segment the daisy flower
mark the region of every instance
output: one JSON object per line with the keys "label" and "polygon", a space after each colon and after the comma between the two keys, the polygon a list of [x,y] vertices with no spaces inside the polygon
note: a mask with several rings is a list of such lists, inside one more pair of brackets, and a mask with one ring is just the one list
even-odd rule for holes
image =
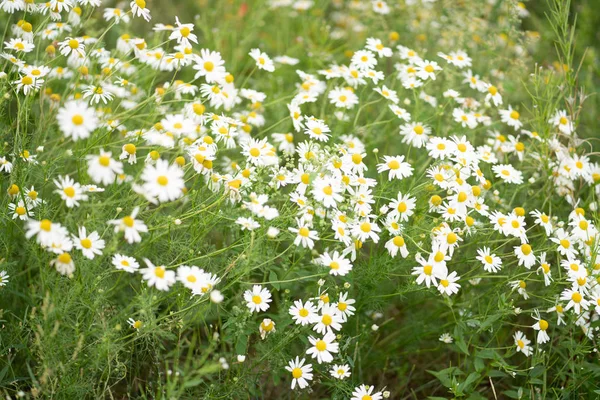
{"label": "daisy flower", "polygon": [[502,261],[499,257],[494,254],[491,254],[490,247],[485,247],[477,250],[478,256],[475,258],[482,263],[485,271],[492,273],[497,273],[502,267]]}
{"label": "daisy flower", "polygon": [[342,380],[350,376],[351,375],[350,368],[347,364],[344,364],[340,365],[334,364],[331,369],[330,371],[330,375],[335,378],[338,379]]}
{"label": "daisy flower", "polygon": [[493,171],[497,177],[508,183],[515,184],[523,184],[523,173],[515,169],[512,165],[508,164],[499,164],[491,167]]}
{"label": "daisy flower", "polygon": [[288,371],[292,374],[293,380],[292,378],[291,389],[293,390],[297,384],[301,390],[309,385],[308,381],[312,380],[313,376],[312,371],[312,365],[308,364],[304,365],[305,361],[304,357],[301,361],[297,355],[296,360],[291,360],[285,368]]}
{"label": "daisy flower", "polygon": [[306,117],[304,122],[305,130],[305,134],[309,135],[310,138],[320,141],[327,141],[330,136],[327,134],[331,132],[329,127],[321,120],[317,119],[313,117]]}
{"label": "daisy flower", "polygon": [[352,396],[350,400],[380,400],[384,397],[381,392],[377,392],[373,393],[374,389],[374,386],[368,386],[363,384],[362,386],[356,387],[354,391],[352,392]]}
{"label": "daisy flower", "polygon": [[319,238],[316,231],[310,230],[308,224],[302,219],[297,219],[298,228],[288,227],[289,231],[297,234],[293,244],[297,246],[299,245],[311,249],[314,247],[314,241],[319,240]]}
{"label": "daisy flower", "polygon": [[539,331],[536,338],[536,343],[541,344],[548,342],[550,338],[547,332],[548,326],[549,328],[549,323],[545,320],[541,318],[538,310],[535,310],[535,314],[533,318],[537,321],[532,327],[534,330]]}
{"label": "daisy flower", "polygon": [[184,176],[184,171],[176,164],[171,164],[166,160],[159,159],[155,165],[147,164],[144,169],[141,178],[144,182],[143,189],[146,197],[152,199],[158,199],[159,202],[164,202],[176,200],[182,196],[185,187]]}
{"label": "daisy flower", "polygon": [[308,339],[312,346],[306,352],[307,355],[311,355],[313,359],[316,358],[319,364],[324,363],[330,363],[333,359],[333,355],[330,353],[338,353],[339,349],[339,344],[334,342],[336,335],[331,332],[327,332],[323,338],[319,339],[309,336]]}
{"label": "daisy flower", "polygon": [[405,160],[404,156],[384,156],[383,159],[384,162],[377,165],[377,172],[380,173],[387,171],[389,171],[388,176],[388,180],[399,179],[403,179],[411,176],[413,172],[413,168],[409,163],[404,161]]}
{"label": "daisy flower", "polygon": [[72,275],[75,270],[75,266],[71,256],[68,252],[64,252],[50,262],[50,265],[56,268],[59,273],[66,276]]}
{"label": "daisy flower", "polygon": [[439,282],[438,289],[440,293],[445,294],[449,296],[453,294],[456,294],[461,286],[460,284],[456,283],[460,278],[455,271],[454,271],[444,277],[440,278]]}
{"label": "daisy flower", "polygon": [[193,68],[198,71],[195,76],[195,78],[204,77],[207,83],[221,82],[227,74],[224,66],[224,62],[219,52],[211,51],[208,49],[200,49],[200,55],[195,55],[195,64]]}
{"label": "daisy flower", "polygon": [[269,303],[272,301],[270,292],[265,288],[260,285],[254,285],[252,290],[246,290],[243,296],[247,306],[251,312],[255,312],[266,311],[270,307]]}
{"label": "daisy flower", "polygon": [[312,318],[311,323],[315,324],[313,330],[320,334],[324,334],[328,332],[338,331],[341,329],[343,320],[341,316],[339,315],[337,307],[331,304],[324,304],[320,310],[320,315],[314,313]]}
{"label": "daisy flower", "polygon": [[6,285],[9,281],[9,276],[6,271],[2,270],[1,272],[0,270],[0,287],[2,287]]}
{"label": "daisy flower", "polygon": [[512,108],[509,104],[508,109],[504,110],[499,110],[500,118],[501,116],[501,121],[512,127],[516,130],[519,130],[523,125],[519,118],[520,118],[520,113],[517,111],[512,109]]}
{"label": "daisy flower", "polygon": [[176,17],[176,27],[171,33],[169,37],[169,41],[175,39],[177,43],[182,45],[186,47],[191,47],[190,42],[198,43],[197,36],[192,32],[194,29],[194,24],[181,24],[177,16]]}
{"label": "daisy flower", "polygon": [[84,191],[79,183],[76,182],[71,178],[67,176],[63,177],[58,175],[58,179],[54,179],[54,183],[57,187],[56,193],[58,193],[65,202],[67,207],[71,208],[79,206],[79,201],[88,201],[88,195]]}
{"label": "daisy flower", "polygon": [[531,342],[525,336],[522,331],[518,331],[513,335],[517,352],[522,352],[525,356],[529,356],[533,353],[533,349],[530,345]]}
{"label": "daisy flower", "polygon": [[256,61],[256,66],[260,69],[265,70],[272,73],[275,69],[273,62],[268,55],[257,48],[255,48],[250,51],[249,55]]}
{"label": "daisy flower", "polygon": [[130,2],[130,6],[132,13],[133,17],[143,17],[148,23],[151,19],[150,10],[146,8],[146,1],[144,0],[134,0]]}
{"label": "daisy flower", "polygon": [[317,312],[317,308],[313,304],[312,302],[308,301],[303,304],[301,300],[296,300],[289,310],[289,313],[292,317],[295,323],[303,326],[308,325],[313,319]]}
{"label": "daisy flower", "polygon": [[156,287],[156,289],[163,291],[168,291],[173,284],[175,284],[176,280],[175,272],[171,270],[167,270],[165,266],[156,266],[148,259],[143,259],[148,267],[141,270],[143,279],[147,281],[148,287]]}
{"label": "daisy flower", "polygon": [[129,273],[135,273],[139,268],[139,264],[135,258],[119,254],[115,254],[112,258],[111,262],[116,269],[122,270]]}
{"label": "daisy flower", "polygon": [[101,149],[99,155],[87,155],[86,158],[88,162],[88,174],[93,181],[98,184],[109,185],[113,183],[118,175],[123,174],[123,166],[122,162],[114,160],[111,152],[106,152]]}
{"label": "daisy flower", "polygon": [[88,138],[92,132],[98,128],[99,124],[98,118],[94,109],[90,108],[85,102],[74,100],[66,102],[64,106],[58,110],[57,117],[59,128],[66,137],[71,138],[75,141]]}
{"label": "daisy flower", "polygon": [[322,265],[329,268],[329,274],[336,276],[344,276],[348,274],[352,269],[352,263],[337,251],[332,252],[334,253],[325,252],[319,257],[318,262]]}
{"label": "daisy flower", "polygon": [[139,207],[135,207],[131,214],[120,219],[112,220],[106,222],[111,225],[115,225],[115,232],[123,231],[126,241],[131,244],[141,242],[141,237],[140,232],[145,233],[149,231],[146,225],[143,221],[136,219],[136,217],[139,212]]}
{"label": "daisy flower", "polygon": [[78,236],[73,235],[74,246],[81,251],[84,256],[89,259],[94,259],[96,255],[101,255],[103,250],[105,246],[105,242],[95,230],[88,235],[85,227],[78,227]]}

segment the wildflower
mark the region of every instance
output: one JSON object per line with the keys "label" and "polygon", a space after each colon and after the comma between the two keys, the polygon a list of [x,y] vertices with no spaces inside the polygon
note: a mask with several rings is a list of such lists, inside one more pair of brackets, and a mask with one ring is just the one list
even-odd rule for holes
{"label": "wildflower", "polygon": [[316,314],[317,310],[313,303],[309,301],[304,303],[300,300],[296,300],[289,310],[289,313],[292,317],[295,323],[303,326],[308,325],[313,320]]}
{"label": "wildflower", "polygon": [[310,230],[308,224],[302,219],[297,219],[298,228],[288,227],[289,231],[298,234],[294,241],[294,245],[298,246],[299,245],[312,249],[314,246],[314,241],[319,240],[319,238],[316,231]]}
{"label": "wildflower", "polygon": [[291,360],[285,368],[288,371],[292,374],[293,380],[292,378],[291,389],[293,390],[297,384],[301,390],[309,385],[308,381],[312,380],[313,375],[312,372],[312,365],[308,364],[304,365],[305,359],[300,360],[298,355],[295,360]]}
{"label": "wildflower", "polygon": [[77,100],[73,100],[65,103],[63,107],[58,110],[57,117],[57,121],[60,129],[66,137],[71,138],[75,141],[88,138],[92,132],[98,128],[99,122],[95,111],[88,107],[86,103]]}
{"label": "wildflower", "polygon": [[1,272],[0,270],[0,287],[2,287],[6,285],[9,281],[9,276],[6,271],[2,270]]}
{"label": "wildflower", "polygon": [[65,202],[67,207],[71,208],[79,206],[79,201],[88,201],[88,195],[84,193],[84,192],[80,184],[76,182],[71,178],[67,176],[63,177],[58,175],[58,179],[54,179],[54,183],[57,187],[56,193],[58,193]]}
{"label": "wildflower", "polygon": [[200,49],[200,55],[195,56],[195,64],[193,68],[198,71],[195,76],[195,78],[204,77],[207,83],[221,82],[227,74],[224,66],[224,62],[221,57],[220,53],[215,51],[211,51],[207,49]]}
{"label": "wildflower", "polygon": [[269,303],[272,301],[270,292],[265,288],[260,285],[254,285],[252,290],[246,290],[243,296],[247,306],[251,312],[265,311],[270,307]]}
{"label": "wildflower", "polygon": [[156,289],[163,291],[168,291],[172,285],[176,282],[175,272],[171,270],[167,270],[165,266],[157,266],[153,264],[150,260],[145,258],[144,261],[146,264],[148,266],[140,271],[143,275],[143,279],[147,281],[148,287],[156,287]]}
{"label": "wildflower", "polygon": [[143,324],[143,322],[139,320],[134,320],[133,318],[129,318],[127,321],[127,322],[132,328],[137,330],[138,331],[142,328]]}
{"label": "wildflower", "polygon": [[255,48],[250,51],[249,55],[256,61],[256,66],[260,69],[265,70],[269,72],[273,72],[275,70],[273,62],[268,55],[257,48]]}
{"label": "wildflower", "polygon": [[512,165],[508,164],[500,164],[492,166],[492,169],[497,177],[508,183],[515,184],[523,184],[523,176],[521,172],[515,169]]}
{"label": "wildflower", "polygon": [[311,355],[313,359],[315,357],[320,365],[322,362],[329,363],[333,360],[333,355],[330,353],[337,353],[339,350],[339,344],[334,342],[335,338],[335,334],[331,332],[327,332],[320,340],[309,335],[308,339],[312,346],[306,352],[307,355]]}
{"label": "wildflower", "polygon": [[452,336],[448,333],[444,333],[439,337],[439,341],[440,341],[447,344],[451,344],[453,341],[453,340]]}
{"label": "wildflower", "polygon": [[113,99],[113,94],[108,91],[101,85],[96,86],[92,85],[88,85],[83,91],[83,98],[90,98],[90,104],[98,104],[101,100],[105,104]]}
{"label": "wildflower", "polygon": [[347,364],[337,365],[339,364],[334,364],[331,369],[330,371],[330,375],[335,378],[338,379],[342,380],[350,376],[351,375],[350,368]]}
{"label": "wildflower", "polygon": [[111,225],[115,225],[115,232],[123,231],[126,241],[131,244],[141,242],[141,237],[140,232],[144,233],[148,232],[148,228],[143,221],[136,219],[136,217],[139,212],[139,207],[135,207],[131,214],[126,216],[121,219],[111,220],[106,223]]}
{"label": "wildflower", "polygon": [[[28,209],[26,202],[20,200],[16,203],[9,203],[8,207],[9,211],[13,213],[12,219],[16,219],[18,218],[23,221],[26,221],[35,215],[32,209]],[[28,206],[31,207],[31,205]]]}
{"label": "wildflower", "polygon": [[548,342],[550,338],[547,332],[548,326],[549,328],[549,323],[545,320],[540,317],[539,311],[535,310],[535,316],[533,317],[537,322],[531,327],[538,332],[536,340],[537,344],[542,344]]}
{"label": "wildflower", "polygon": [[105,152],[104,150],[100,150],[100,155],[90,155],[86,156],[88,163],[88,169],[87,171],[92,180],[98,184],[109,185],[113,183],[118,175],[123,173],[123,164],[119,161],[114,160],[112,157],[112,152]]}
{"label": "wildflower", "polygon": [[147,164],[144,169],[141,178],[144,182],[142,188],[147,198],[156,199],[160,202],[164,202],[176,200],[182,196],[185,186],[183,178],[184,172],[175,164],[170,164],[165,160],[157,160],[155,165]]}
{"label": "wildflower", "polygon": [[532,347],[530,345],[531,342],[525,336],[521,331],[517,331],[514,335],[515,344],[517,353],[518,352],[522,352],[525,356],[529,357],[528,356],[532,355],[533,351]]}
{"label": "wildflower", "polygon": [[138,17],[142,17],[148,22],[149,22],[151,18],[150,14],[150,10],[146,8],[146,1],[144,0],[134,0],[130,2],[130,6],[132,13],[133,16]]}
{"label": "wildflower", "polygon": [[377,172],[380,173],[387,171],[389,171],[388,176],[388,180],[399,179],[404,179],[408,177],[412,176],[413,170],[412,166],[407,162],[404,161],[404,156],[384,156],[383,159],[384,162],[377,165]]}
{"label": "wildflower", "polygon": [[198,43],[197,36],[191,32],[195,29],[193,24],[181,24],[177,16],[176,18],[176,26],[173,30],[169,37],[169,41],[175,39],[177,43],[182,45],[186,47],[191,47],[191,42]]}
{"label": "wildflower", "polygon": [[313,314],[311,322],[315,324],[313,330],[320,334],[324,334],[327,332],[339,331],[341,329],[343,320],[341,316],[339,315],[338,310],[334,305],[327,304],[322,306],[320,310],[321,315]]}
{"label": "wildflower", "polygon": [[346,276],[352,269],[352,263],[337,251],[331,253],[325,252],[319,257],[318,262],[322,265],[329,268],[329,274],[336,276]]}
{"label": "wildflower", "polygon": [[449,296],[453,294],[456,294],[461,286],[460,284],[456,283],[460,278],[455,271],[454,271],[444,277],[440,278],[439,281],[438,289],[440,293],[445,294]]}
{"label": "wildflower", "polygon": [[374,400],[380,400],[383,398],[381,392],[377,392],[373,393],[374,389],[374,386],[370,386],[362,384],[358,387],[356,387],[352,393],[352,396],[350,400],[363,400],[367,399]]}
{"label": "wildflower", "polygon": [[105,246],[105,241],[101,239],[97,231],[93,231],[88,236],[85,227],[79,227],[78,232],[78,236],[73,235],[74,246],[81,251],[84,256],[89,259],[94,259],[96,255],[101,255],[103,250]]}
{"label": "wildflower", "polygon": [[485,247],[477,250],[478,256],[475,258],[482,263],[485,271],[492,273],[497,273],[502,268],[502,263],[501,259],[494,254],[491,254],[489,247]]}
{"label": "wildflower", "polygon": [[139,268],[139,264],[135,258],[119,254],[115,254],[112,258],[112,262],[113,266],[118,269],[130,273],[136,272]]}
{"label": "wildflower", "polygon": [[66,275],[67,276],[72,275],[75,270],[75,266],[71,256],[68,252],[63,252],[56,258],[50,261],[50,265],[55,267],[58,272],[62,275]]}
{"label": "wildflower", "polygon": [[499,110],[502,122],[503,122],[512,127],[516,130],[520,129],[523,125],[519,118],[520,118],[520,113],[515,110],[514,111],[509,104],[508,109],[504,110]]}
{"label": "wildflower", "polygon": [[85,56],[85,47],[83,41],[79,38],[66,37],[65,40],[59,43],[59,48],[60,52],[63,56],[76,55],[82,58],[86,57]]}
{"label": "wildflower", "polygon": [[267,318],[263,319],[263,320],[259,326],[259,332],[262,340],[263,339],[264,340],[267,335],[275,332],[276,331],[275,326],[275,322],[270,319]]}

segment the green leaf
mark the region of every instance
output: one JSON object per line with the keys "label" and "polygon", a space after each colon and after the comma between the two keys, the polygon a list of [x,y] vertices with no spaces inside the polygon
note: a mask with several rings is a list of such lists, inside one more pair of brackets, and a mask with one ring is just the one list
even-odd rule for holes
{"label": "green leaf", "polygon": [[249,339],[245,336],[240,336],[237,341],[236,344],[235,348],[238,355],[245,355],[247,351],[247,339]]}
{"label": "green leaf", "polygon": [[273,270],[272,269],[269,273],[269,281],[273,287],[277,290],[280,290],[280,286],[281,287],[280,283],[274,283],[280,280],[279,279],[275,271]]}

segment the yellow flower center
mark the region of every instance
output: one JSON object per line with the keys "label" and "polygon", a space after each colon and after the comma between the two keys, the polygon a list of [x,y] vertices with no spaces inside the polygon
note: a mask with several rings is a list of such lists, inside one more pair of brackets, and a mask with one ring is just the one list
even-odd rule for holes
{"label": "yellow flower center", "polygon": [[72,259],[69,253],[63,253],[57,257],[58,261],[63,264],[69,264],[72,260]]}
{"label": "yellow flower center", "polygon": [[326,342],[322,340],[318,340],[315,345],[316,349],[320,352],[325,351],[327,347],[327,346]]}
{"label": "yellow flower center", "polygon": [[298,379],[302,377],[302,370],[299,368],[294,368],[292,371],[292,375],[294,379]]}
{"label": "yellow flower center", "polygon": [[67,197],[73,198],[75,195],[75,189],[72,187],[67,187],[63,189],[63,191]]}
{"label": "yellow flower center", "polygon": [[86,249],[90,249],[92,246],[92,241],[90,239],[86,238],[80,241],[82,247]]}
{"label": "yellow flower center", "polygon": [[166,186],[167,185],[169,181],[167,177],[163,175],[162,175],[157,178],[157,183],[162,186]]}

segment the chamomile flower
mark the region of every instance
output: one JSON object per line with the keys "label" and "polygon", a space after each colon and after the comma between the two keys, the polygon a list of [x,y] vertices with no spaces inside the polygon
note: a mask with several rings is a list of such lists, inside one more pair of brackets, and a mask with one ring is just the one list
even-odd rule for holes
{"label": "chamomile flower", "polygon": [[320,334],[324,334],[327,332],[339,331],[342,326],[343,319],[338,310],[334,305],[330,304],[324,304],[320,309],[320,314],[313,314],[312,318],[311,323],[316,324],[313,326],[313,330]]}
{"label": "chamomile flower", "polygon": [[1,272],[0,270],[0,287],[6,286],[6,285],[9,281],[9,277],[10,277],[6,271],[2,270]]}
{"label": "chamomile flower", "polygon": [[125,216],[121,219],[111,220],[107,222],[110,225],[115,225],[115,232],[124,232],[124,235],[127,242],[131,244],[141,242],[141,237],[140,233],[144,233],[148,232],[148,228],[144,222],[135,218],[139,212],[139,207],[135,207],[130,215]]}
{"label": "chamomile flower", "polygon": [[333,357],[332,353],[338,353],[339,349],[339,344],[334,342],[336,338],[335,334],[331,332],[327,332],[322,338],[316,338],[312,336],[309,336],[308,339],[312,347],[309,348],[306,352],[307,355],[311,355],[313,359],[316,358],[319,364],[324,363],[329,363],[333,361]]}
{"label": "chamomile flower", "polygon": [[307,301],[304,303],[300,300],[296,300],[289,310],[289,313],[292,317],[295,323],[304,326],[310,324],[314,319],[317,314],[317,309],[311,301]]}
{"label": "chamomile flower", "polygon": [[305,360],[304,358],[300,360],[298,355],[295,360],[291,360],[285,368],[288,371],[292,374],[292,378],[291,389],[293,390],[297,384],[300,389],[306,388],[309,384],[308,381],[312,380],[313,376],[312,371],[312,364],[304,364]]}
{"label": "chamomile flower", "polygon": [[146,6],[146,1],[144,0],[134,0],[130,2],[130,6],[132,13],[133,17],[140,17],[144,18],[147,22],[149,22],[151,18],[150,11]]}
{"label": "chamomile flower", "polygon": [[75,265],[69,252],[64,252],[54,259],[50,261],[50,265],[56,268],[59,273],[66,276],[72,275],[75,270]]}
{"label": "chamomile flower", "polygon": [[501,258],[491,253],[490,247],[485,247],[477,250],[478,256],[475,258],[480,261],[483,265],[484,270],[491,273],[497,273],[502,267],[502,262]]}
{"label": "chamomile flower", "polygon": [[157,161],[155,165],[147,164],[144,169],[141,178],[144,182],[142,188],[147,198],[156,199],[160,202],[164,202],[176,200],[182,196],[185,186],[183,178],[184,172],[177,164],[169,164],[169,162],[161,159]]}
{"label": "chamomile flower", "polygon": [[119,254],[115,254],[112,258],[111,262],[116,269],[126,271],[124,272],[132,273],[136,272],[139,268],[139,264],[135,258]]}
{"label": "chamomile flower", "polygon": [[348,377],[351,375],[350,368],[347,364],[337,365],[339,364],[334,364],[331,369],[330,371],[330,375],[335,378],[338,379],[342,380]]}
{"label": "chamomile flower", "polygon": [[58,110],[57,117],[57,121],[60,129],[66,137],[71,138],[75,141],[88,138],[94,130],[98,128],[99,124],[99,120],[94,109],[90,108],[85,102],[74,100],[65,103],[63,107]]}
{"label": "chamomile flower", "polygon": [[289,231],[297,234],[293,244],[297,246],[299,245],[312,249],[314,246],[314,241],[318,241],[319,239],[316,231],[312,230],[304,219],[297,219],[298,228],[288,227]]}
{"label": "chamomile flower", "polygon": [[193,32],[194,28],[194,24],[181,24],[177,16],[176,18],[176,27],[172,31],[169,37],[169,40],[176,40],[178,44],[180,44],[186,47],[191,47],[191,42],[198,43],[197,36]]}
{"label": "chamomile flower", "polygon": [[99,155],[90,155],[86,156],[88,163],[88,174],[95,183],[106,185],[109,185],[113,183],[118,175],[123,173],[123,166],[122,162],[114,160],[112,157],[112,152],[107,152],[101,149]]}
{"label": "chamomile flower", "polygon": [[381,392],[377,392],[373,393],[374,389],[374,386],[370,386],[363,384],[353,390],[351,397],[352,396],[350,400],[380,400],[384,397]]}
{"label": "chamomile flower", "polygon": [[146,262],[147,268],[141,269],[142,277],[147,283],[148,287],[154,287],[159,290],[164,291],[168,291],[172,285],[176,283],[176,276],[175,271],[169,270],[165,268],[167,267],[161,265],[159,266],[154,265],[149,259],[144,259],[145,264]]}
{"label": "chamomile flower", "polygon": [[243,295],[246,305],[251,312],[257,312],[266,311],[270,307],[269,303],[272,301],[271,294],[268,289],[264,288],[260,285],[254,285],[251,290],[246,290]]}
{"label": "chamomile flower", "polygon": [[85,227],[78,227],[78,236],[73,235],[73,241],[75,248],[81,251],[84,256],[89,259],[94,259],[96,255],[102,255],[102,251],[105,246],[105,242],[95,230],[88,235]]}
{"label": "chamomile flower", "polygon": [[404,156],[384,156],[383,159],[384,162],[377,165],[377,172],[380,173],[388,171],[388,180],[399,179],[404,179],[411,176],[413,172],[413,168],[409,163],[404,161],[405,160]]}
{"label": "chamomile flower", "polygon": [[256,61],[256,66],[260,69],[270,72],[273,72],[275,69],[274,64],[270,57],[259,49],[255,48],[250,51],[249,55]]}
{"label": "chamomile flower", "polygon": [[337,251],[333,252],[325,252],[319,257],[318,262],[322,265],[329,268],[329,274],[336,276],[346,276],[352,269],[352,263]]}
{"label": "chamomile flower", "polygon": [[528,357],[533,354],[533,349],[530,345],[531,341],[525,337],[525,336],[522,331],[518,331],[513,335],[516,349],[517,352],[521,352],[522,353],[526,356]]}
{"label": "chamomile flower", "polygon": [[533,318],[537,321],[532,327],[534,330],[538,331],[536,338],[536,343],[541,344],[548,342],[550,338],[547,332],[548,328],[549,328],[549,324],[547,320],[541,318],[538,310],[535,310],[535,314]]}
{"label": "chamomile flower", "polygon": [[58,175],[58,179],[54,179],[54,184],[57,186],[56,193],[58,193],[65,202],[66,206],[70,208],[77,207],[80,205],[79,201],[88,201],[88,196],[83,189],[79,183],[74,181],[73,179],[67,176],[63,177]]}

